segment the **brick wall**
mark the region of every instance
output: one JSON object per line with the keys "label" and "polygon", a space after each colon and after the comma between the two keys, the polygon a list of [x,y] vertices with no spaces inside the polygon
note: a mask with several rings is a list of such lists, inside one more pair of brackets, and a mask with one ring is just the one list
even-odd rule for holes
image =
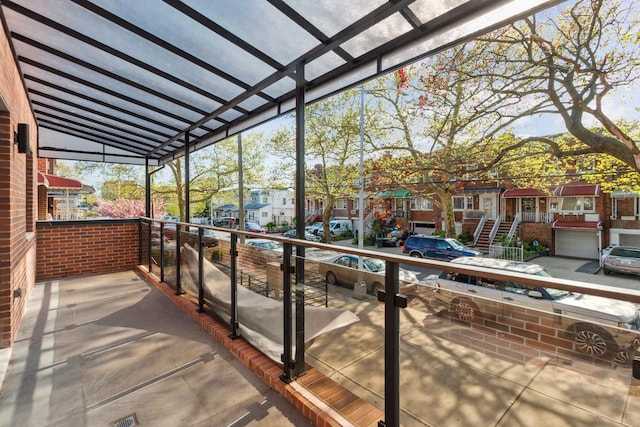
{"label": "brick wall", "polygon": [[90,274],[134,269],[138,263],[139,231],[139,221],[134,219],[126,220],[64,221],[37,222],[37,269],[36,280],[42,280],[72,275]]}
{"label": "brick wall", "polygon": [[520,224],[520,237],[523,242],[529,243],[537,240],[542,245],[552,249],[552,227],[550,223],[536,223],[524,222]]}
{"label": "brick wall", "polygon": [[35,172],[36,168],[36,154],[18,153],[18,146],[14,142],[14,135],[20,122],[29,125],[31,150],[35,153],[37,137],[37,128],[21,78],[21,74],[17,68],[11,48],[3,29],[0,29],[0,348],[11,346],[20,323],[26,302],[35,283],[35,243],[34,226],[37,209]]}

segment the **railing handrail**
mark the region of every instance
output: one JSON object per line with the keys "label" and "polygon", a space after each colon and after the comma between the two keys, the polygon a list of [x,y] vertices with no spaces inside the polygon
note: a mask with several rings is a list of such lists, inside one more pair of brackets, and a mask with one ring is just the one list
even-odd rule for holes
{"label": "railing handrail", "polygon": [[492,243],[495,238],[496,235],[499,228],[500,222],[500,216],[496,216],[492,229],[490,232],[489,237],[489,243]]}
{"label": "railing handrail", "polygon": [[[258,237],[309,248],[315,248],[359,256],[371,257],[391,262],[448,271],[464,273],[481,273],[482,277],[492,278],[496,280],[507,280],[515,278],[524,284],[539,287],[548,287],[576,292],[585,293],[637,303],[640,303],[640,290],[615,287],[559,278],[549,278],[541,276],[536,276],[481,267],[467,267],[457,264],[424,258],[418,258],[365,249],[360,249],[356,247],[342,246],[266,234],[227,229],[223,228],[182,223],[177,224],[216,230],[254,237]],[[141,216],[140,220],[159,222],[163,221]],[[177,223],[172,221],[164,221],[168,223]]]}
{"label": "railing handrail", "polygon": [[486,222],[486,217],[487,216],[483,215],[480,219],[474,232],[474,242],[473,240],[474,245],[478,243],[477,242],[479,238],[483,228]]}
{"label": "railing handrail", "polygon": [[517,213],[514,217],[514,219],[512,223],[508,234],[508,238],[512,238],[515,234],[519,223],[520,223],[520,213]]}

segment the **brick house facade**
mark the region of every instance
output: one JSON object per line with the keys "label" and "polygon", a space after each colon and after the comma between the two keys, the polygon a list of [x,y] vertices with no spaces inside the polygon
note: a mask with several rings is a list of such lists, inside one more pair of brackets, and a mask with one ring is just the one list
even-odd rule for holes
{"label": "brick house facade", "polygon": [[[0,348],[11,346],[22,317],[29,294],[35,283],[36,253],[35,225],[38,209],[36,182],[37,169],[36,156],[37,127],[19,70],[14,59],[14,54],[4,31],[0,31],[0,137]],[[28,143],[31,153],[21,153],[15,141],[18,130],[18,124],[26,124],[28,128]]]}

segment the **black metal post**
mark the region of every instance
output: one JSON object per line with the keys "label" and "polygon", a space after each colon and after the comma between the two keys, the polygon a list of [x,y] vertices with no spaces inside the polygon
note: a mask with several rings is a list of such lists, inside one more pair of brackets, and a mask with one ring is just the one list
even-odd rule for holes
{"label": "black metal post", "polygon": [[175,295],[181,295],[182,291],[181,290],[181,249],[180,240],[181,242],[180,234],[181,234],[179,225],[175,223],[176,227],[176,284],[176,291]]}
{"label": "black metal post", "polygon": [[185,217],[184,221],[188,223],[190,222],[190,133],[187,131],[185,134]]}
{"label": "black metal post", "polygon": [[153,222],[151,221],[150,220],[149,224],[147,236],[148,254],[148,270],[150,274],[152,271],[152,230]]}
{"label": "black metal post", "polygon": [[203,229],[199,227],[198,232],[198,289],[198,297],[199,307],[197,311],[201,313],[204,311],[204,259],[202,239],[203,235]]}
{"label": "black metal post", "polygon": [[142,250],[143,246],[142,233],[142,224],[147,220],[141,219],[138,223],[139,233],[138,238],[139,242],[139,253],[138,264],[142,266],[143,261],[143,257]]}
{"label": "black metal post", "polygon": [[164,283],[164,222],[161,222],[160,225],[160,281]]}
{"label": "black metal post", "polygon": [[145,156],[145,217],[152,218],[151,205],[151,174],[149,171],[149,158]]}
{"label": "black metal post", "polygon": [[282,358],[283,366],[283,374],[279,377],[283,382],[288,383],[292,382],[295,378],[293,371],[295,367],[295,361],[292,360],[292,331],[293,327],[292,310],[291,270],[292,244],[285,243],[283,247],[283,262],[281,266],[283,274],[283,352]]}
{"label": "black metal post", "polygon": [[231,331],[228,337],[233,340],[239,337],[238,329],[239,325],[238,316],[237,287],[237,242],[238,238],[237,234],[233,233],[232,232],[230,240],[230,247],[231,263],[230,267],[231,291],[231,304],[230,311],[231,309],[230,327]]}
{"label": "black metal post", "polygon": [[[296,237],[304,240],[305,196],[305,172],[304,168],[305,148],[305,63],[299,63],[296,67],[296,175],[295,183],[296,201]],[[305,294],[304,290],[305,284],[304,270],[305,254],[305,246],[297,246],[296,251],[295,271],[296,283],[296,333],[295,378],[303,374],[305,365],[305,347],[304,343],[305,325],[305,317],[304,304]]]}
{"label": "black metal post", "polygon": [[399,264],[394,262],[386,261],[385,284],[385,291],[380,291],[378,295],[378,300],[384,301],[385,305],[385,421],[379,421],[379,427],[400,427],[400,412],[399,389],[400,377],[399,368],[400,334],[399,309],[407,307],[407,301],[405,296],[399,294]]}

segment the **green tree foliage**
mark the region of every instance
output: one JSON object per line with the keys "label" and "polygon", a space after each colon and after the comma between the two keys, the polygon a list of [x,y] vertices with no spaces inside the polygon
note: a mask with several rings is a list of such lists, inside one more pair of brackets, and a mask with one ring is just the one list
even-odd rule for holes
{"label": "green tree foliage", "polygon": [[[237,137],[233,137],[214,144],[191,154],[190,159],[190,200],[192,213],[202,213],[206,211],[205,207],[214,196],[218,200],[227,200],[234,203],[238,202],[238,178],[239,166]],[[186,222],[184,157],[168,163],[169,174],[159,178],[155,189],[154,194],[166,201],[167,209],[171,212],[175,207],[181,219]],[[260,186],[264,184],[266,151],[262,147],[265,142],[263,133],[249,133],[242,136],[242,157],[244,181],[254,186]]]}
{"label": "green tree foliage", "polygon": [[[335,201],[341,198],[353,198],[358,191],[359,169],[361,97],[357,89],[347,91],[323,101],[307,106],[305,113],[305,151],[306,191],[307,197],[322,200],[324,205],[323,219],[324,223],[324,235],[328,239],[330,235],[328,227],[332,209]],[[295,129],[291,126],[282,126],[271,139],[269,149],[282,160],[276,164],[280,174],[293,178],[295,174],[296,147],[295,142]],[[375,124],[374,111],[368,104],[364,109],[365,125],[365,145],[370,148],[372,139],[381,138],[382,131]]]}
{"label": "green tree foliage", "polygon": [[102,180],[100,192],[102,199],[114,201],[120,199],[126,199],[137,200],[144,199],[144,167],[132,165],[124,164],[89,162],[74,162],[74,170],[79,176],[98,177]]}
{"label": "green tree foliage", "polygon": [[491,88],[494,95],[510,95],[522,107],[515,110],[521,116],[558,116],[574,139],[573,144],[564,144],[543,135],[536,135],[518,142],[518,146],[533,141],[545,143],[557,158],[568,157],[592,153],[607,154],[640,173],[640,145],[637,138],[630,134],[620,122],[613,119],[612,114],[617,107],[616,103],[608,102],[615,93],[629,100],[634,94],[629,90],[640,79],[640,56],[638,52],[640,25],[637,2],[606,0],[579,0],[570,2],[518,22],[483,37],[478,42],[490,45],[487,58],[489,75],[501,80],[501,84]]}

